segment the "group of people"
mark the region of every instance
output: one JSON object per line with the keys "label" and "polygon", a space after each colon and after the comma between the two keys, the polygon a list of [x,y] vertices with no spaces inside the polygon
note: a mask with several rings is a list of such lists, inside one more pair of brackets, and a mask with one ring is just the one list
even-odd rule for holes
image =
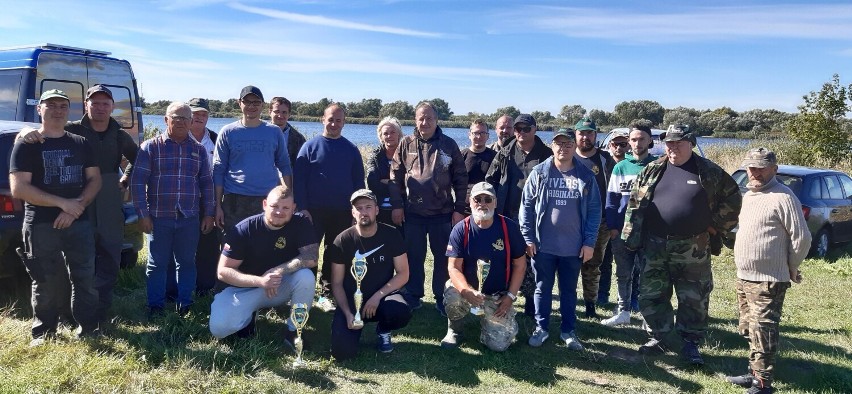
{"label": "group of people", "polygon": [[[308,140],[288,123],[290,102],[281,96],[269,100],[270,123],[262,120],[265,101],[259,88],[247,85],[239,95],[240,119],[215,132],[206,127],[209,111],[205,98],[169,104],[164,118],[167,130],[137,146],[110,115],[114,105],[111,90],[98,84],[87,91],[84,119],[66,124],[70,100],[61,90],[45,91],[38,102],[41,129],[21,132],[12,152],[10,175],[13,196],[25,200],[24,262],[33,280],[33,347],[55,334],[61,317],[74,321],[78,337],[98,336],[109,314],[120,261],[122,189],[128,187],[148,244],[147,303],[149,318],[158,318],[171,298],[179,315],[186,316],[198,295],[214,292],[208,327],[214,337],[253,337],[260,309],[315,302],[334,313],[331,331],[332,356],[341,361],[357,356],[363,322],[375,322],[378,350],[393,351],[392,332],[406,326],[415,311],[423,306],[427,244],[434,261],[431,286],[437,311],[448,320],[441,347],[455,348],[464,340],[465,320],[474,309],[480,317],[480,341],[493,351],[505,351],[519,334],[514,303],[522,294],[525,313],[536,325],[526,342],[537,348],[549,339],[554,285],[559,285],[560,339],[569,350],[584,349],[576,329],[577,288],[581,278],[585,316],[598,319],[596,300],[611,286],[600,270],[609,250],[614,257],[618,299],[615,313],[600,323],[613,327],[632,323],[631,312],[638,310],[650,338],[638,351],[647,354],[668,351],[672,330],[680,336],[680,354],[692,365],[705,363],[698,349],[707,329],[709,299],[713,286],[710,256],[719,254],[723,244],[734,247],[741,332],[751,343],[749,374],[728,379],[755,392],[770,392],[781,308],[788,283],[801,280],[798,270],[811,241],[796,195],[775,179],[776,154],[763,148],[749,150],[744,161],[750,181],[744,197],[733,179],[715,163],[694,153],[695,137],[685,125],[672,125],[657,143],[665,143],[665,155],[658,158],[648,153],[655,142],[649,127],[638,123],[611,137],[608,147],[598,147],[595,121],[584,117],[572,128],[559,129],[546,143],[537,134],[536,120],[528,114],[496,119],[497,141],[487,147],[490,126],[479,118],[469,126],[470,146],[463,149],[438,126],[437,111],[428,101],[415,107],[415,133],[404,136],[399,120],[388,116],[377,125],[378,146],[364,159],[357,147],[342,135],[346,109],[331,103],[322,114],[323,133]],[[288,318],[285,341],[294,343],[297,326]],[[671,295],[677,294],[677,311],[672,308]],[[131,163],[121,171],[122,158]]]}

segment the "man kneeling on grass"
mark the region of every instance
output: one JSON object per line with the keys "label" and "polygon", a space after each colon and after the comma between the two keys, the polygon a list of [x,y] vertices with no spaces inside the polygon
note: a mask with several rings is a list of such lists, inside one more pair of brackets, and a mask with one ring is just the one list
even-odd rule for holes
{"label": "man kneeling on grass", "polygon": [[[471,189],[469,205],[473,215],[456,224],[452,230],[447,248],[449,279],[445,284],[444,304],[448,319],[448,330],[440,345],[445,348],[456,348],[461,340],[464,318],[471,312],[471,307],[477,307],[481,312],[481,342],[493,351],[504,351],[511,345],[518,331],[513,304],[520,289],[526,270],[526,246],[518,225],[514,221],[494,213],[497,205],[495,189],[488,182],[479,182]],[[488,269],[481,268],[483,263],[488,265]]]}
{"label": "man kneeling on grass", "polygon": [[[379,210],[376,196],[368,189],[360,189],[351,194],[352,214],[357,223],[340,233],[329,248],[326,255],[331,263],[332,292],[338,307],[334,315],[331,333],[331,349],[333,357],[340,361],[357,357],[358,345],[364,322],[376,322],[377,346],[379,351],[386,353],[392,352],[391,331],[405,327],[411,318],[411,310],[398,290],[408,281],[409,269],[404,240],[397,229],[376,220]],[[353,257],[356,261],[363,260],[366,265],[366,271],[360,283],[363,305],[356,305],[353,296],[356,292],[356,281],[352,273]],[[360,326],[356,321],[355,309],[360,307]]]}
{"label": "man kneeling on grass", "polygon": [[[311,224],[305,217],[294,214],[295,204],[291,190],[284,186],[278,186],[271,190],[263,202],[263,213],[246,218],[237,224],[232,231],[227,233],[217,272],[219,281],[211,308],[209,328],[214,337],[223,338],[235,333],[240,337],[254,336],[257,310],[279,306],[288,302],[292,304],[301,303],[311,306],[315,292],[314,277],[311,268],[317,265],[318,247]],[[285,341],[292,346],[296,334],[294,325],[288,319],[288,328],[285,332]]]}

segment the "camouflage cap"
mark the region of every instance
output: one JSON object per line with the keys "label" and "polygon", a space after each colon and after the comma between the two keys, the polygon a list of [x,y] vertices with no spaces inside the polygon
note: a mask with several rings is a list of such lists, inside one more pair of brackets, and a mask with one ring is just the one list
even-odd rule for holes
{"label": "camouflage cap", "polygon": [[624,128],[620,128],[612,131],[612,136],[611,140],[613,140],[617,138],[629,138],[630,130]]}
{"label": "camouflage cap", "polygon": [[674,141],[687,140],[694,145],[695,141],[693,135],[689,131],[689,126],[678,123],[669,126],[665,134],[661,135],[661,139],[665,142],[670,142]]}
{"label": "camouflage cap", "polygon": [[777,158],[775,152],[763,147],[751,149],[747,152],[742,163],[743,168],[744,167],[766,168],[777,164]]}
{"label": "camouflage cap", "polygon": [[371,190],[367,189],[359,189],[352,193],[350,200],[350,203],[354,205],[357,199],[362,198],[367,198],[373,200],[373,202],[377,202],[377,199],[375,195]]}

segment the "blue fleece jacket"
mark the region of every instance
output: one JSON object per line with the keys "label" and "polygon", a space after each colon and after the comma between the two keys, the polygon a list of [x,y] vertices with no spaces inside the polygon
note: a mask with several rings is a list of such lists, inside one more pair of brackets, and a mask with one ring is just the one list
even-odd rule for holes
{"label": "blue fleece jacket", "polygon": [[299,151],[296,159],[294,181],[294,193],[297,209],[347,209],[351,207],[349,199],[354,191],[365,187],[365,175],[362,158],[360,152],[356,146],[344,137],[333,139],[318,135],[305,143]]}

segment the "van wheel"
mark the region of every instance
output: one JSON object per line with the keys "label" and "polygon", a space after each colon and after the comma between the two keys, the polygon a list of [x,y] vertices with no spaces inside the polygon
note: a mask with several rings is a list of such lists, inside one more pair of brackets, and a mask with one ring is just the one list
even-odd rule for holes
{"label": "van wheel", "polygon": [[126,249],[122,250],[121,254],[121,258],[120,267],[123,269],[137,266],[138,257],[138,253],[135,249],[131,248],[132,249]]}
{"label": "van wheel", "polygon": [[831,242],[831,238],[830,233],[828,228],[822,228],[817,234],[813,241],[812,254],[815,257],[824,258],[828,252]]}

